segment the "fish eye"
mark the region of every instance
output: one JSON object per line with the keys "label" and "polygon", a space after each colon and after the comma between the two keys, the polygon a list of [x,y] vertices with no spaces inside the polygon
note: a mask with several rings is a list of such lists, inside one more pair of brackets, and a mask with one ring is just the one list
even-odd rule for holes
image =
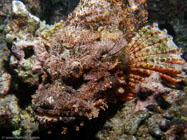
{"label": "fish eye", "polygon": [[79,66],[77,66],[73,68],[72,72],[72,76],[76,78],[80,78],[82,75],[83,71],[81,67]]}

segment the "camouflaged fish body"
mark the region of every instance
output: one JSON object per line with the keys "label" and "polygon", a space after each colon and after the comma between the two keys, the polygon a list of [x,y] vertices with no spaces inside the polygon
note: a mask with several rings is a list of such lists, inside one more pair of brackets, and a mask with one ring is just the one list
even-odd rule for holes
{"label": "camouflaged fish body", "polygon": [[[14,20],[8,25],[7,34],[7,40],[12,43],[12,48],[11,65],[21,79],[29,84],[39,86],[32,98],[32,104],[36,117],[40,122],[47,123],[61,121],[67,123],[82,118],[92,119],[98,116],[100,110],[106,110],[108,102],[115,102],[119,100],[129,100],[136,97],[134,89],[144,78],[148,77],[154,72],[158,72],[162,80],[162,83],[170,87],[174,87],[183,80],[185,74],[182,70],[185,62],[181,57],[181,50],[176,46],[171,37],[167,34],[166,30],[161,31],[156,24],[146,26],[142,28],[140,27],[146,23],[147,13],[144,9],[145,4],[145,0],[130,0],[126,1],[122,0],[81,0],[78,6],[69,16],[65,22],[61,21],[53,26],[46,26],[43,28],[37,24],[32,27],[29,17],[38,22],[38,19],[31,16],[27,17],[16,14],[19,18]],[[26,31],[28,27],[36,32],[31,34]],[[21,1],[14,1],[16,7],[20,5]],[[20,27],[24,27],[18,31],[16,27]],[[33,53],[26,53],[29,51]]]}

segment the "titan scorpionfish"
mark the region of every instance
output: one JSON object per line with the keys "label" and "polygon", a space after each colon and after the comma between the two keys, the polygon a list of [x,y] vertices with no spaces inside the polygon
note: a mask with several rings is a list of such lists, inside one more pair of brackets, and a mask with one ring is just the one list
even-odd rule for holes
{"label": "titan scorpionfish", "polygon": [[[115,102],[118,100],[128,100],[133,99],[136,95],[134,91],[136,85],[148,77],[154,72],[158,72],[162,80],[162,83],[170,87],[174,87],[184,79],[185,75],[183,68],[185,62],[181,57],[181,51],[174,43],[171,36],[168,35],[166,30],[160,30],[157,24],[150,25],[140,28],[146,23],[147,17],[147,13],[144,8],[145,6],[145,0],[81,0],[79,4],[76,8],[68,17],[66,21],[62,21],[52,26],[41,27],[41,23],[38,18],[23,10],[28,17],[21,16],[20,12],[15,12],[21,10],[25,6],[19,1],[13,1],[13,11],[15,16],[12,22],[8,24],[7,37],[12,38],[12,41],[8,41],[12,43],[11,51],[15,55],[11,56],[11,61],[15,59],[17,63],[12,63],[13,67],[23,81],[39,86],[32,98],[32,105],[37,119],[42,123],[62,122],[66,123],[71,122],[77,119],[84,118],[91,119],[97,117],[101,109],[105,110],[108,102]],[[29,51],[34,53],[28,54]]]}

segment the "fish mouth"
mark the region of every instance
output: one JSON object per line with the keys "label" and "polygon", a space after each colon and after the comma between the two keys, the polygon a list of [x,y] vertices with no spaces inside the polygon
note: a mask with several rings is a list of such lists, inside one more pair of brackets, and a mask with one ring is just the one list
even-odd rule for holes
{"label": "fish mouth", "polygon": [[46,113],[35,112],[34,116],[36,119],[38,121],[42,123],[52,122],[56,123],[54,122],[62,122],[66,123],[74,121],[76,119],[77,119],[78,116],[74,117],[75,116],[60,115],[53,115]]}

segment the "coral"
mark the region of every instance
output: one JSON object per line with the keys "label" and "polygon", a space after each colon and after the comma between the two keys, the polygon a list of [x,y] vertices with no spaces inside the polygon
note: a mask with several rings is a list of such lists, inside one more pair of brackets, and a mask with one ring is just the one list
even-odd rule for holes
{"label": "coral", "polygon": [[[5,1],[3,0],[1,1],[0,2],[0,96],[2,97],[6,95],[9,91],[12,85],[11,86],[12,76],[8,71],[8,67],[10,52],[7,47],[6,45],[5,36],[5,29],[7,26],[6,26],[11,19],[11,13],[12,1],[8,0]],[[18,39],[18,34],[10,36],[8,34],[6,35],[10,37],[11,38],[7,38],[7,42],[9,39],[11,43],[13,41],[10,39],[15,39],[14,37],[16,36]],[[13,31],[17,32],[19,30],[16,30],[17,26],[15,28],[15,26],[11,28],[14,28],[15,30]],[[18,10],[14,12],[16,13],[20,11]],[[26,7],[23,5],[21,5],[25,7],[22,8],[25,8]],[[24,35],[22,34],[21,36],[23,37]],[[21,11],[20,14],[23,14]],[[24,24],[22,21],[22,25]],[[12,26],[12,25],[8,26],[10,27]],[[28,4],[27,2],[24,3]],[[31,0],[30,3],[32,3]],[[12,24],[14,25],[15,24],[17,23]],[[19,26],[20,27],[21,23]],[[28,29],[27,31],[29,31]]]}
{"label": "coral", "polygon": [[[12,3],[13,9],[12,8],[13,16],[17,18],[11,22],[10,21],[8,26],[6,26],[6,41],[11,43],[14,40],[22,40],[20,39],[27,40],[32,39],[32,37],[34,33],[39,26],[40,21],[38,17],[34,16],[28,12],[25,5],[21,2],[17,1],[13,1]],[[20,29],[21,27],[21,31]]]}
{"label": "coral", "polygon": [[[122,2],[108,1],[89,1],[87,2],[81,1],[79,5],[72,14],[70,14],[66,22],[62,22],[55,25],[40,32],[36,31],[39,25],[39,20],[30,14],[28,12],[21,2],[17,1],[13,1],[13,14],[18,17],[8,24],[7,29],[7,42],[13,41],[12,44],[11,50],[14,56],[11,56],[11,63],[13,68],[15,67],[19,77],[25,82],[32,84],[37,84],[38,82],[39,87],[35,94],[32,101],[34,109],[38,119],[43,121],[60,120],[67,122],[76,119],[76,116],[85,117],[89,119],[97,117],[100,110],[107,107],[107,102],[110,101],[115,102],[124,92],[124,88],[125,83],[123,73],[118,67],[120,62],[117,57],[122,51],[127,42],[125,38],[129,39],[133,35],[133,31],[137,30],[139,26],[146,22],[146,12],[143,8],[143,2],[140,1],[137,5],[141,8],[129,7]],[[21,23],[18,21],[23,21],[25,26],[22,30],[16,31]],[[16,40],[14,41],[8,38],[13,38],[16,33]],[[34,31],[38,34],[36,38],[33,37]],[[27,32],[30,31],[30,36],[27,37]],[[39,77],[41,75],[41,83],[39,84]],[[27,15],[27,18],[26,18],[22,15]],[[46,109],[45,106],[52,109]],[[23,20],[19,19],[23,16]],[[129,5],[135,4],[134,2]]]}
{"label": "coral", "polygon": [[6,73],[3,73],[0,77],[0,95],[3,96],[1,95],[6,95],[8,92],[10,88],[11,81],[11,77],[10,74]]}
{"label": "coral", "polygon": [[[187,95],[185,91],[178,90],[174,90],[164,86],[159,82],[159,73],[153,73],[150,77],[146,78],[144,82],[140,83],[138,89],[140,94],[147,94],[146,91],[153,92],[145,97],[136,97],[138,98],[127,102],[121,106],[121,107],[112,117],[107,120],[99,131],[96,135],[98,140],[113,139],[111,140],[122,139],[137,139],[141,140],[158,139],[182,139],[182,140],[186,139],[186,121]],[[145,107],[140,107],[140,101]],[[152,82],[150,85],[146,84],[148,82]],[[151,81],[154,77],[156,81]],[[149,103],[150,95],[152,99]],[[156,86],[160,89],[157,91]],[[149,87],[144,87],[147,85]],[[152,89],[150,88],[152,84]],[[160,93],[157,92],[160,91]]]}
{"label": "coral", "polygon": [[[16,19],[13,19],[11,23],[10,21],[7,27],[6,25],[5,33],[6,31],[6,40],[9,44],[10,43],[14,40],[32,40],[33,36],[34,38],[35,31],[39,28],[40,24],[40,22],[39,18],[36,17],[31,14],[27,11],[26,6],[22,3],[18,1],[14,1],[12,2],[13,10],[13,17],[16,17]],[[37,84],[39,80],[38,73],[35,73],[31,71],[31,69],[35,63],[35,58],[32,58],[35,56],[32,56],[34,52],[32,52],[32,47],[24,48],[19,47],[20,51],[23,58],[19,61],[16,59],[21,59],[19,58],[21,57],[12,55],[10,58],[10,66],[14,68],[16,73],[18,73],[20,78],[26,83],[31,83],[29,84],[33,85]],[[18,66],[18,63],[20,63],[22,64]],[[14,52],[14,49],[11,50]],[[21,29],[21,30],[19,29],[20,27]],[[23,52],[21,52],[22,49]]]}
{"label": "coral", "polygon": [[5,96],[8,92],[10,90],[11,76],[6,70],[5,66],[8,61],[10,53],[11,52],[7,49],[5,40],[4,39],[4,32],[3,32],[7,22],[7,17],[8,13],[10,13],[11,6],[9,4],[12,2],[7,2],[7,3],[3,1],[1,1],[0,4],[0,97]]}
{"label": "coral", "polygon": [[5,66],[8,61],[8,57],[9,59],[10,52],[6,47],[6,45],[4,41],[2,40],[0,40],[0,49],[1,47],[0,52],[0,97],[4,96],[5,95],[9,92],[11,85],[11,76],[7,71],[5,67]]}
{"label": "coral", "polygon": [[[76,8],[68,17],[66,21],[62,21],[52,26],[44,25],[39,19],[28,12],[22,2],[18,1],[13,1],[13,11],[14,19],[7,25],[6,32],[6,41],[12,45],[10,49],[12,54],[10,58],[11,67],[17,74],[20,79],[25,83],[38,86],[36,91],[32,98],[32,106],[37,120],[42,124],[49,124],[53,122],[58,122],[69,123],[81,119],[90,119],[98,117],[99,112],[106,109],[109,102],[115,102],[119,100],[128,100],[132,99],[136,96],[136,92],[143,90],[134,88],[156,71],[162,80],[151,79],[152,83],[157,83],[162,91],[162,87],[161,83],[171,87],[177,87],[177,84],[185,78],[185,74],[183,71],[183,66],[185,62],[181,57],[181,50],[175,44],[165,30],[161,31],[156,24],[146,26],[141,28],[146,22],[147,18],[147,13],[144,9],[145,4],[145,0],[130,0],[126,1],[120,0],[81,0],[79,4]],[[127,126],[126,131],[132,130],[133,132],[128,134],[134,134],[139,124],[148,116],[140,114],[140,119],[137,120],[135,115],[133,120],[138,124],[131,128]],[[131,126],[133,121],[128,124]]]}
{"label": "coral", "polygon": [[[24,132],[26,136],[28,136],[27,140],[28,139],[29,139],[34,131],[37,130],[37,123],[34,122],[34,119],[32,115],[32,111],[31,107],[28,107],[25,111],[21,110],[21,109],[18,104],[18,100],[15,95],[7,95],[6,97],[2,98],[0,98],[0,105],[1,103],[0,110],[0,128],[3,134],[4,131],[6,131],[5,128],[8,128],[12,130],[12,135],[16,137],[19,136],[23,135]],[[2,137],[2,134],[1,135]]]}
{"label": "coral", "polygon": [[96,135],[98,139],[103,140],[108,140],[112,139],[112,140],[116,139],[120,137],[124,134],[129,135],[129,137],[133,136],[137,131],[137,130],[142,122],[148,118],[151,114],[151,113],[146,110],[142,110],[138,112],[134,113],[135,104],[135,100],[132,100],[121,106],[121,110],[120,108],[117,113],[111,118],[105,122],[103,127]]}
{"label": "coral", "polygon": [[[139,110],[141,110],[146,109],[144,108],[150,105],[156,105],[157,103],[156,97],[157,99],[157,97],[165,94],[169,92],[170,92],[171,89],[165,87],[161,84],[161,80],[159,74],[157,73],[152,73],[150,77],[146,78],[145,78],[143,82],[139,83],[135,89],[137,94],[137,96],[139,100],[138,100],[135,108],[135,112]],[[147,84],[148,82],[149,84],[149,85]]]}

